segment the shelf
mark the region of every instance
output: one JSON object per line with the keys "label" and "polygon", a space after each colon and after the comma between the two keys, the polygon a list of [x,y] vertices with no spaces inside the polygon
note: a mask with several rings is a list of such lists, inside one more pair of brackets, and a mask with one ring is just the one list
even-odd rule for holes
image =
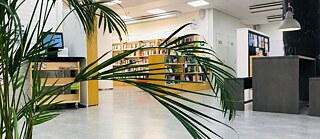
{"label": "shelf", "polygon": [[46,80],[47,80],[45,85],[43,86],[54,86],[52,85],[58,86],[62,86],[72,82],[76,79],[74,78],[41,78],[41,85],[43,85],[45,81]]}
{"label": "shelf", "polygon": [[189,75],[198,74],[198,72],[192,72],[188,73],[182,73],[185,75]]}
{"label": "shelf", "polygon": [[[143,64],[134,64],[128,66],[142,65],[147,65],[149,63],[145,63]],[[117,64],[112,65],[115,66],[122,66],[127,64],[121,64],[123,65]]]}
{"label": "shelf", "polygon": [[165,65],[183,65],[183,63],[165,63]]}
{"label": "shelf", "polygon": [[190,66],[188,65],[193,66],[199,65],[196,63],[186,63],[188,64],[184,63],[184,65]]}
{"label": "shelf", "polygon": [[77,68],[71,68],[73,69],[69,68],[71,69],[67,69],[53,68],[41,68],[42,71],[77,71],[81,69]]}
{"label": "shelf", "polygon": [[182,75],[184,73],[164,73],[167,75]]}
{"label": "shelf", "polygon": [[[41,66],[37,67],[40,69],[41,67],[41,70],[59,70],[57,71],[66,70],[80,70],[78,63],[79,62],[43,62]],[[32,71],[33,69],[33,63],[32,65]]]}
{"label": "shelf", "polygon": [[114,52],[119,52],[123,50],[121,50],[111,50]]}
{"label": "shelf", "polygon": [[136,48],[132,48],[128,49],[122,49],[123,51],[134,50],[138,48]]}
{"label": "shelf", "polygon": [[125,57],[125,59],[126,59],[139,58],[137,57],[139,56],[129,56]]}
{"label": "shelf", "polygon": [[166,82],[165,85],[181,85],[181,83],[168,84]]}
{"label": "shelf", "polygon": [[[61,104],[68,103],[79,103],[80,101],[79,97],[81,96],[78,94],[62,94],[60,95],[56,98],[54,99],[52,103],[58,102],[62,101]],[[56,96],[55,94],[52,98],[52,99],[51,99],[46,102],[50,102],[50,100],[51,100]],[[44,97],[45,100],[47,97]],[[47,104],[49,103],[45,103],[45,105]]]}

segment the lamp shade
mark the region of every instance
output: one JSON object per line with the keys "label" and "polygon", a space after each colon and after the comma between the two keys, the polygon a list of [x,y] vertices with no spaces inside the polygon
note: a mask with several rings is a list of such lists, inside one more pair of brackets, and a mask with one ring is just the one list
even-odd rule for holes
{"label": "lamp shade", "polygon": [[293,14],[289,9],[286,14],[285,19],[281,22],[279,27],[278,30],[281,31],[291,31],[300,30],[301,28],[300,24],[297,20],[293,18]]}

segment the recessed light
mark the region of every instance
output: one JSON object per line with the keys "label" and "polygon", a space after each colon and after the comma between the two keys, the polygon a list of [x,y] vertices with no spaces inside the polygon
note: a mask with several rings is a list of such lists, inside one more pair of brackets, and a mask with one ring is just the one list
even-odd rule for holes
{"label": "recessed light", "polygon": [[120,0],[113,0],[109,2],[106,2],[105,4],[110,6],[111,5],[119,4],[123,2]]}
{"label": "recessed light", "polygon": [[198,7],[206,5],[209,5],[210,3],[204,0],[198,0],[196,1],[188,2],[187,4],[194,7]]}
{"label": "recessed light", "polygon": [[124,20],[131,19],[133,17],[125,16],[120,16],[120,18]]}
{"label": "recessed light", "polygon": [[149,10],[146,12],[153,14],[158,14],[167,12],[167,11],[160,9],[151,9],[153,10]]}

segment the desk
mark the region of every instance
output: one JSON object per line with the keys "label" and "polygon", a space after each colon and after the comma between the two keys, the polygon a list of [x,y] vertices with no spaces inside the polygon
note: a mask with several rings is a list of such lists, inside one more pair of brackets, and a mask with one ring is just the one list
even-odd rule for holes
{"label": "desk", "polygon": [[246,78],[241,78],[229,79],[225,79],[226,86],[228,86],[233,94],[234,98],[236,102],[236,110],[239,110],[243,111],[244,109],[244,104],[250,102],[251,102],[251,100],[245,101],[244,98],[244,90],[252,88],[252,78],[250,77]]}
{"label": "desk", "polygon": [[300,100],[304,101],[308,101],[309,97],[309,85],[308,81],[309,77],[314,77],[316,74],[316,63],[314,58],[296,55],[294,56],[265,57],[253,58],[253,110],[256,111],[276,112],[285,113],[290,113],[295,114],[299,113],[300,105]]}

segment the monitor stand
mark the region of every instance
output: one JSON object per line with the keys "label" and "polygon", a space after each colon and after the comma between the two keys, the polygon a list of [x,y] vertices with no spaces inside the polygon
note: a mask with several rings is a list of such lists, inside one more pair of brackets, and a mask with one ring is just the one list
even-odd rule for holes
{"label": "monitor stand", "polygon": [[48,53],[48,57],[58,57],[58,48],[49,48],[47,49]]}

